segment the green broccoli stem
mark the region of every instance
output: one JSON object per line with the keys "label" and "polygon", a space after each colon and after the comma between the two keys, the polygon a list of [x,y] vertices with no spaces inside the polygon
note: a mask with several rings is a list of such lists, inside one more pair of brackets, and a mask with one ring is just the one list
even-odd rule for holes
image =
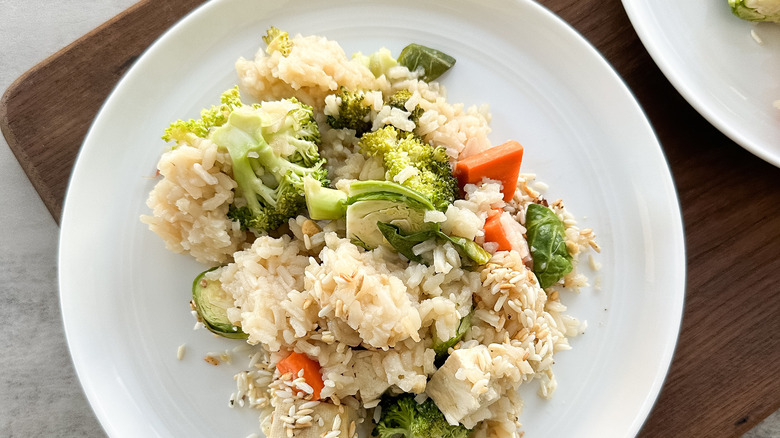
{"label": "green broccoli stem", "polygon": [[231,159],[233,167],[233,178],[237,181],[238,187],[247,203],[247,206],[254,215],[262,214],[262,207],[256,197],[244,192],[249,189],[256,194],[262,197],[265,202],[272,206],[276,204],[276,200],[274,196],[274,191],[261,183],[254,172],[250,162],[246,157],[240,157],[234,158],[231,153]]}
{"label": "green broccoli stem", "polygon": [[259,214],[263,211],[256,197],[246,192],[250,190],[263,198],[263,200],[271,205],[275,205],[275,199],[273,191],[261,183],[258,179],[248,155],[249,153],[270,150],[269,146],[261,136],[256,137],[239,128],[228,125],[224,125],[214,133],[214,140],[226,148],[231,158],[233,177],[253,214]]}
{"label": "green broccoli stem", "polygon": [[340,190],[324,187],[321,182],[311,177],[307,176],[303,181],[304,194],[307,208],[309,215],[312,220],[333,220],[343,218],[346,213],[348,195]]}

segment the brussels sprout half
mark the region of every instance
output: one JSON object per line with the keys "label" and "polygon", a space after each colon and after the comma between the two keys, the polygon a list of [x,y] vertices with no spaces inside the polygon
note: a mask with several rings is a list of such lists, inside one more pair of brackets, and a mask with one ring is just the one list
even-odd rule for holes
{"label": "brussels sprout half", "polygon": [[208,330],[220,336],[235,339],[245,339],[249,336],[242,331],[241,327],[234,324],[227,318],[227,309],[234,304],[232,296],[223,290],[220,280],[211,280],[206,278],[205,274],[217,268],[213,268],[199,274],[194,280],[192,288],[192,304],[200,319]]}

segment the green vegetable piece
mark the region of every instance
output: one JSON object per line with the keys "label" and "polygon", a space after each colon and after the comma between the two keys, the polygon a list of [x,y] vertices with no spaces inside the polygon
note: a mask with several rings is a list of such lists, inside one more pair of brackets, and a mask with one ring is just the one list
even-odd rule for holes
{"label": "green vegetable piece", "polygon": [[346,211],[346,219],[347,237],[354,241],[359,241],[363,247],[373,249],[385,243],[382,233],[377,229],[376,222],[389,223],[408,233],[418,232],[425,225],[424,218],[424,210],[411,207],[405,203],[396,200],[374,199],[364,199],[350,204]]}
{"label": "green vegetable piece", "polygon": [[546,288],[557,282],[565,275],[572,271],[572,258],[566,247],[565,240],[565,231],[564,224],[552,210],[539,204],[530,204],[526,213],[526,220],[527,238],[533,261],[533,271],[536,275],[542,288]]}
{"label": "green vegetable piece", "polygon": [[[327,172],[324,167],[325,161],[319,154],[319,132],[311,107],[301,103],[294,98],[278,101],[270,101],[254,106],[243,106],[233,110],[222,125],[210,131],[209,138],[221,148],[228,151],[232,162],[232,177],[237,183],[236,198],[243,203],[231,205],[228,214],[229,218],[240,222],[242,228],[260,232],[274,231],[300,212],[305,205],[303,178],[309,176],[327,185]],[[287,155],[282,155],[279,150],[285,150]]]}
{"label": "green vegetable piece", "polygon": [[442,232],[438,234],[445,237],[449,240],[469,258],[479,265],[482,265],[488,262],[491,257],[491,255],[478,244],[471,240],[457,236],[449,236]]}
{"label": "green vegetable piece", "polygon": [[439,339],[434,335],[433,349],[436,354],[436,362],[441,363],[444,361],[449,354],[448,350],[458,344],[471,327],[471,322],[473,310],[460,320],[455,336],[447,340],[443,341]]}
{"label": "green vegetable piece", "polygon": [[290,41],[288,32],[279,29],[275,27],[270,27],[267,31],[266,35],[262,37],[263,41],[267,44],[266,53],[270,55],[277,51],[281,53],[284,58],[290,54],[292,47],[292,42]]}
{"label": "green vegetable piece", "polygon": [[[433,204],[422,194],[414,190],[391,181],[366,180],[364,181],[353,181],[350,185],[349,189],[350,203],[360,200],[371,199],[380,199],[397,200],[400,202],[412,202],[414,207],[418,207],[430,210],[434,210]],[[375,197],[381,193],[382,198]]]}
{"label": "green vegetable piece", "polygon": [[385,48],[381,48],[381,49],[373,53],[369,57],[369,68],[375,77],[379,78],[380,76],[385,75],[389,69],[398,65],[398,63],[389,50]]}
{"label": "green vegetable piece", "polygon": [[412,249],[415,245],[434,238],[446,240],[451,242],[459,252],[461,256],[471,260],[479,265],[487,263],[491,255],[475,242],[458,236],[450,236],[440,230],[440,225],[431,223],[425,223],[423,228],[417,232],[405,234],[403,230],[392,224],[383,223],[376,226],[382,233],[387,242],[398,252],[403,255],[408,259],[415,262],[427,264],[423,258],[413,253]]}
{"label": "green vegetable piece", "polygon": [[303,184],[304,194],[309,217],[313,220],[332,220],[339,219],[345,216],[346,212],[348,195],[343,191],[331,188],[323,187],[322,182],[307,175],[304,177]]}
{"label": "green vegetable piece", "polygon": [[367,56],[359,52],[353,54],[353,59],[359,60],[362,64],[368,68],[376,78],[386,74],[389,69],[398,65],[397,60],[392,55],[390,51],[386,48],[382,48],[377,51]]}
{"label": "green vegetable piece", "polygon": [[412,436],[422,438],[466,438],[471,434],[471,430],[460,424],[455,426],[449,424],[443,414],[432,399],[428,399],[418,406],[418,421],[412,424]]}
{"label": "green vegetable piece", "polygon": [[199,317],[202,321],[207,329],[216,334],[223,337],[235,339],[245,339],[249,336],[242,331],[240,327],[233,324],[227,317],[227,309],[234,306],[233,296],[224,291],[219,280],[210,280],[205,278],[205,274],[217,268],[213,268],[199,274],[194,280],[192,288],[192,302]]}
{"label": "green vegetable piece", "polygon": [[[347,235],[355,244],[367,249],[372,249],[386,242],[409,260],[423,263],[422,258],[414,255],[411,249],[417,244],[433,238],[445,239],[451,242],[462,255],[480,265],[487,262],[491,256],[482,247],[471,240],[455,236],[449,236],[441,231],[439,225],[425,222],[425,211],[434,210],[434,206],[427,197],[412,189],[390,181],[365,180],[351,182],[349,190],[349,196],[346,201]],[[335,199],[325,196],[319,197],[319,208],[332,213],[334,219],[340,213],[343,202],[339,194]],[[307,194],[307,203],[318,196]],[[320,186],[312,189],[323,190]]]}
{"label": "green vegetable piece", "polygon": [[[413,96],[412,92],[407,89],[401,89],[389,96],[385,104],[405,111],[409,111],[406,107],[406,102]],[[412,110],[411,108],[409,119],[417,125],[419,119],[424,112],[424,109],[417,104]]]}
{"label": "green vegetable piece", "polygon": [[453,175],[449,159],[444,148],[440,146],[434,147],[412,133],[401,131],[391,126],[386,126],[375,131],[364,134],[361,138],[359,144],[361,153],[367,157],[380,157],[386,173],[386,179],[391,180],[410,167],[416,169],[415,174],[405,179],[402,185],[414,190],[429,199],[436,209],[444,211],[455,201],[458,190],[458,183]]}
{"label": "green vegetable piece", "polygon": [[435,80],[451,68],[455,64],[456,59],[438,50],[421,45],[413,43],[404,48],[397,59],[398,63],[406,67],[411,71],[422,69],[423,73],[420,79],[427,82]]}
{"label": "green vegetable piece", "polygon": [[376,226],[380,231],[384,237],[397,252],[401,254],[409,260],[422,263],[423,259],[419,255],[415,255],[413,251],[414,246],[435,237],[436,233],[434,230],[425,230],[410,234],[405,235],[401,233],[399,227],[387,223],[377,222]]}
{"label": "green vegetable piece", "polygon": [[758,22],[763,21],[780,23],[780,1],[776,0],[728,0],[728,2],[733,14],[740,18],[745,20]]}
{"label": "green vegetable piece", "polygon": [[412,394],[405,393],[396,397],[385,397],[381,403],[382,414],[371,436],[382,438],[467,438],[472,431],[461,425],[451,426],[446,420],[443,414],[432,400],[428,399],[421,404],[417,403]]}
{"label": "green vegetable piece", "polygon": [[358,137],[371,130],[372,122],[369,117],[371,108],[368,104],[364,102],[365,97],[365,93],[361,91],[351,91],[342,86],[337,96],[340,102],[337,116],[329,115],[325,118],[328,125],[335,129],[353,129]]}
{"label": "green vegetable piece", "polygon": [[[389,242],[392,247],[397,248],[387,237],[388,229],[383,230],[377,227],[377,223],[387,224],[397,229],[396,244],[401,241],[397,239],[420,231],[432,231],[433,224],[425,224],[425,212],[434,209],[433,204],[424,196],[416,191],[391,181],[381,181],[369,180],[365,181],[353,181],[350,185],[346,213],[347,236],[354,242],[367,249],[372,249]],[[430,239],[435,234],[429,234],[419,242]],[[410,251],[402,252],[405,256],[412,255]],[[439,226],[434,226],[437,231]]]}
{"label": "green vegetable piece", "polygon": [[227,122],[228,116],[234,109],[239,108],[243,105],[240,99],[239,91],[237,85],[235,87],[224,92],[220,98],[220,105],[212,106],[210,108],[201,110],[200,119],[178,120],[165,129],[162,139],[166,141],[186,142],[191,136],[204,138],[208,136],[211,128],[220,126]]}

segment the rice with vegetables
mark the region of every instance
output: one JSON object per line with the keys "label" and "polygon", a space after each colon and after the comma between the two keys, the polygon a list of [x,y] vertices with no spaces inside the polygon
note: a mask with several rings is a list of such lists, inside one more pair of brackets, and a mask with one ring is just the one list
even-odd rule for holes
{"label": "rice with vegetables", "polygon": [[318,36],[295,36],[271,27],[254,59],[237,60],[238,86],[223,93],[220,104],[204,110],[199,119],[173,122],[163,137],[175,145],[162,155],[158,167],[161,177],[146,201],[153,214],[140,218],[175,252],[188,254],[211,268],[194,282],[192,304],[201,323],[220,336],[244,339],[253,347],[248,370],[234,377],[238,385],[230,403],[259,409],[261,430],[269,437],[352,437],[363,431],[382,437],[509,437],[522,435],[520,385],[536,380],[542,398],[555,391],[554,354],[570,348],[568,339],[584,330],[584,324],[567,314],[560,294],[586,285],[587,279],[576,269],[581,252],[598,249],[592,230],[580,230],[560,199],[549,203],[534,175],[519,173],[524,148],[514,141],[491,145],[488,107],[449,103],[438,79],[456,60],[436,50],[410,43],[396,58],[387,49],[348,57],[338,43]]}

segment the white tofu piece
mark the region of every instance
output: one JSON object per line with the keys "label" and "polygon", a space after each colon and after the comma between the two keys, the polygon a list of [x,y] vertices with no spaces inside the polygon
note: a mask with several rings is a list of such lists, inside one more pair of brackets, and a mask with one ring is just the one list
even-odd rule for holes
{"label": "white tofu piece", "polygon": [[[292,438],[318,438],[332,430],[337,417],[339,417],[340,426],[336,427],[340,431],[340,436],[349,438],[350,426],[357,418],[356,412],[345,405],[338,406],[332,403],[322,402],[311,408],[312,412],[304,415],[311,417],[311,426],[293,429]],[[306,401],[297,399],[293,401],[288,400],[280,403],[273,411],[272,420],[269,438],[288,438],[286,424],[291,420],[295,420],[295,416],[289,417],[291,406],[295,405],[295,412],[301,411]],[[322,426],[318,425],[320,417],[322,421]]]}
{"label": "white tofu piece", "polygon": [[388,389],[390,385],[386,380],[385,376],[378,376],[375,368],[372,363],[372,357],[368,354],[360,355],[354,358],[355,385],[359,390],[361,398],[364,403],[377,400]]}
{"label": "white tofu piece", "polygon": [[482,344],[471,348],[455,350],[432,376],[426,388],[426,393],[436,404],[450,424],[455,425],[462,423],[468,428],[472,428],[477,422],[482,420],[481,415],[472,415],[480,411],[490,415],[486,408],[500,397],[500,392],[495,388],[491,377],[492,359],[487,347]]}

